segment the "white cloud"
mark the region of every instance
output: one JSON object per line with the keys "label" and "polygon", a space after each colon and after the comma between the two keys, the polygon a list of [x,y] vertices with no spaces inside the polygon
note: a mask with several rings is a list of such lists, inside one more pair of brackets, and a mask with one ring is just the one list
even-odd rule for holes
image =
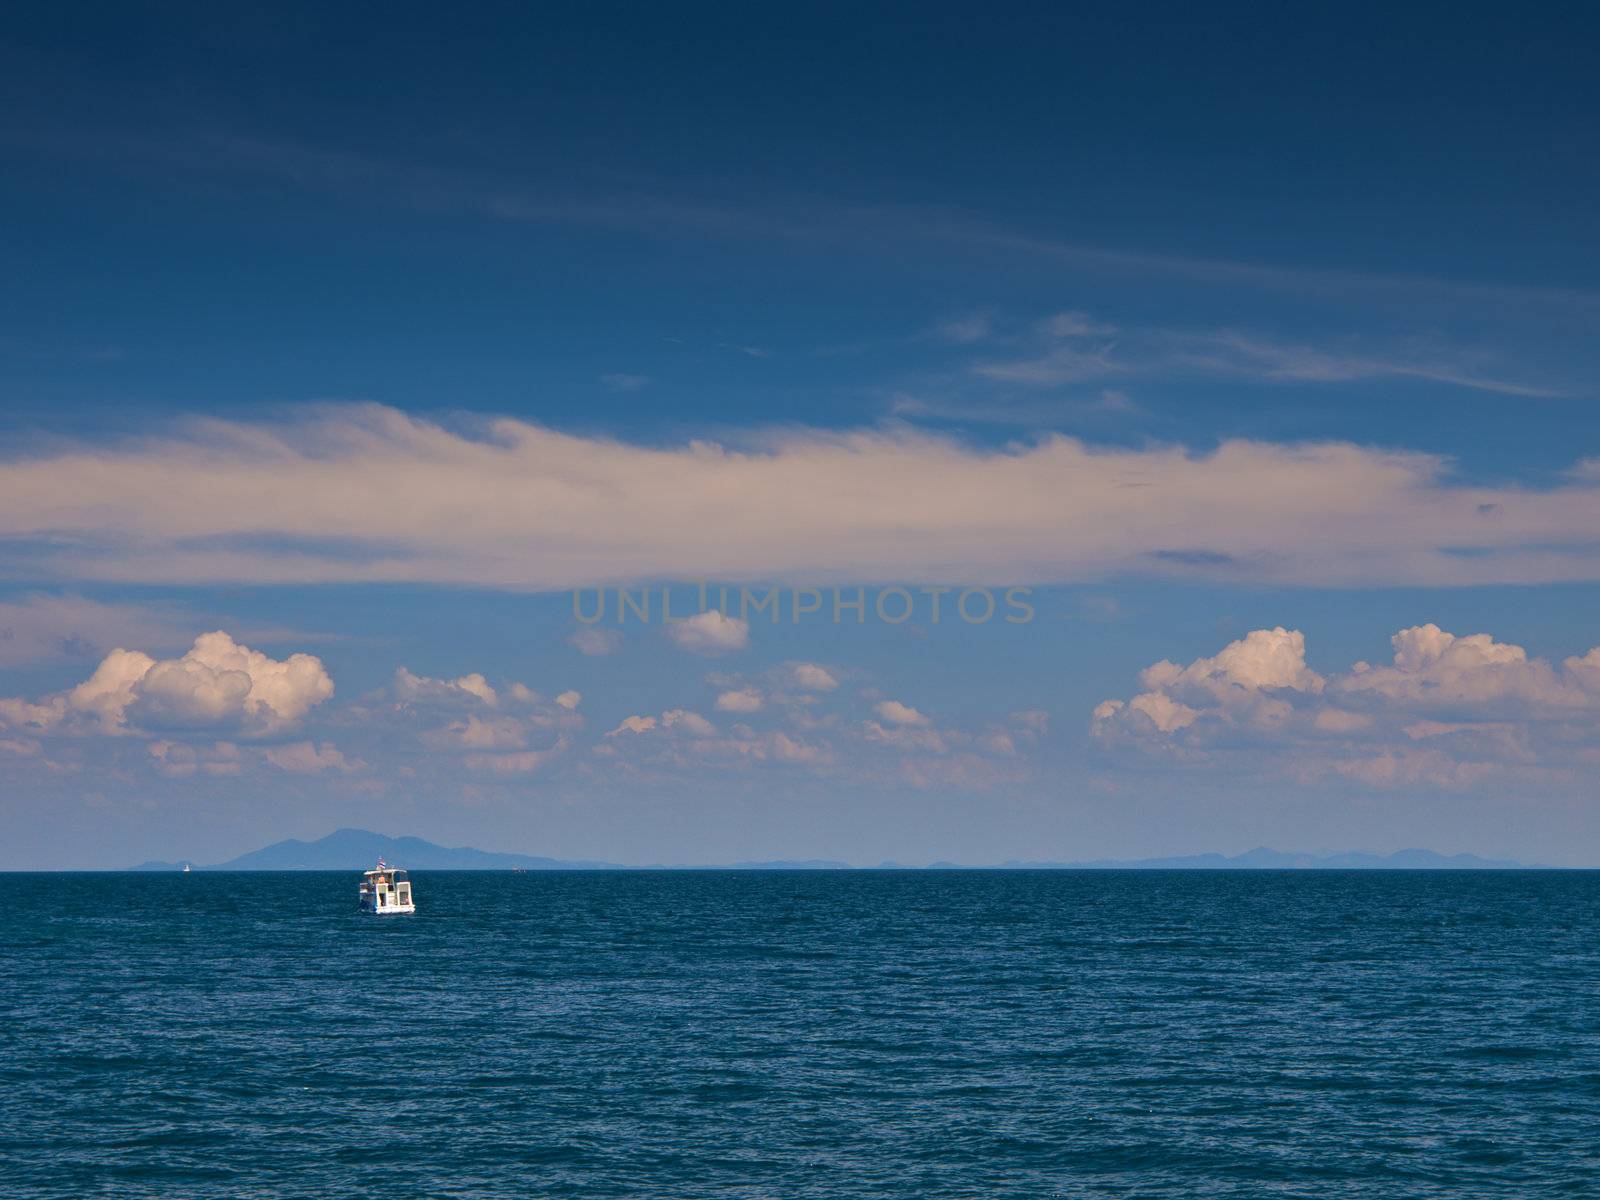
{"label": "white cloud", "polygon": [[159,773],[174,778],[187,778],[202,774],[213,777],[227,777],[241,775],[243,768],[242,754],[235,743],[218,741],[207,747],[158,740],[146,744],[146,751]]}
{"label": "white cloud", "polygon": [[1285,688],[1309,692],[1321,692],[1324,680],[1306,666],[1304,634],[1278,627],[1270,630],[1257,630],[1230,644],[1214,657],[1198,659],[1185,669],[1164,661],[1150,668],[1142,676],[1146,685],[1172,689],[1198,688],[1220,697],[1233,688],[1248,690]]}
{"label": "white cloud", "polygon": [[1559,667],[1538,659],[1530,660],[1522,647],[1497,642],[1486,633],[1457,637],[1429,623],[1399,631],[1392,640],[1394,651],[1393,666],[1375,668],[1359,662],[1337,688],[1353,700],[1368,696],[1428,709],[1466,705],[1509,703],[1550,709],[1589,708],[1600,694],[1600,650],[1593,650],[1583,658],[1569,658]]}
{"label": "white cloud", "polygon": [[770,757],[779,762],[806,765],[824,765],[834,761],[834,755],[828,748],[800,741],[790,737],[781,731],[772,731],[762,743]]}
{"label": "white cloud", "polygon": [[[397,669],[391,693],[394,704],[371,707],[365,703],[353,710],[369,737],[403,729],[412,744],[390,748],[390,756],[402,762],[419,746],[427,748],[427,765],[433,769],[466,770],[493,775],[523,774],[536,769],[569,744],[570,737],[585,726],[584,718],[575,711],[582,700],[577,691],[565,691],[549,701],[521,682],[506,682],[496,689],[478,672],[447,680],[420,676],[403,667]],[[538,747],[554,734],[554,746]]]}
{"label": "white cloud", "polygon": [[1324,691],[1326,680],[1306,665],[1304,634],[1278,627],[1253,631],[1213,656],[1196,659],[1185,668],[1164,659],[1143,671],[1139,679],[1145,690],[1127,701],[1107,700],[1094,710],[1095,729],[1103,736],[1117,730],[1151,730],[1164,735],[1188,729],[1203,718],[1234,725],[1274,726],[1293,716],[1295,696],[1318,696]]}
{"label": "white cloud", "polygon": [[[878,700],[871,719],[848,719],[857,698],[809,695],[807,705],[763,704],[759,712],[782,727],[759,728],[737,717],[725,731],[691,710],[673,707],[655,715],[632,715],[614,727],[594,750],[591,762],[608,765],[631,778],[677,776],[689,780],[703,779],[705,771],[736,772],[779,766],[823,774],[842,774],[861,785],[985,788],[1032,777],[1028,752],[1048,725],[1044,714],[1033,710],[1010,715],[1004,724],[977,730],[935,729],[929,717],[898,700]],[[711,681],[724,686],[723,696],[741,696],[734,709],[745,703],[733,679],[713,674]],[[773,674],[787,681],[791,672],[788,664]]]}
{"label": "white cloud", "polygon": [[832,692],[838,685],[836,677],[826,669],[818,665],[810,663],[793,664],[791,671],[792,682],[797,686],[810,691],[823,692]]}
{"label": "white cloud", "polygon": [[1151,721],[1157,730],[1167,734],[1192,724],[1199,717],[1197,711],[1172,699],[1163,692],[1146,692],[1133,697],[1128,703],[1128,711],[1141,714]]}
{"label": "white cloud", "polygon": [[1507,395],[1556,396],[1558,391],[1499,377],[1486,369],[1478,352],[1399,345],[1377,348],[1367,345],[1320,347],[1231,330],[1187,330],[1156,327],[1120,330],[1080,312],[1065,312],[1036,324],[1033,339],[1013,358],[976,362],[969,369],[978,376],[1009,382],[1049,386],[1121,374],[1176,376],[1208,375],[1275,382],[1332,383],[1371,379],[1411,379]]}
{"label": "white cloud", "polygon": [[747,621],[725,615],[714,608],[668,624],[666,628],[673,641],[682,648],[699,653],[716,654],[745,648],[749,640],[749,625]]}
{"label": "white cloud", "polygon": [[716,733],[715,726],[702,716],[690,710],[676,708],[667,710],[658,717],[650,715],[633,715],[626,718],[606,734],[606,738],[616,737],[624,733],[643,734],[676,728],[697,737],[709,736]]}
{"label": "white cloud", "polygon": [[465,762],[468,769],[475,772],[503,776],[530,773],[544,766],[567,749],[568,743],[563,739],[547,750],[492,754],[475,754],[467,756]]}
{"label": "white cloud", "polygon": [[[653,718],[636,718],[641,732],[658,731],[658,737],[634,740],[628,748],[612,742],[596,752],[620,761],[624,756],[633,766],[647,765],[656,770],[682,772],[699,779],[707,769],[744,770],[770,763],[819,770],[830,767],[837,761],[838,749],[832,745],[795,736],[782,730],[757,731],[738,723],[725,736],[700,716],[680,710],[669,710],[658,724]],[[687,737],[659,737],[670,728],[686,733]]]}
{"label": "white cloud", "polygon": [[585,626],[575,631],[567,638],[567,642],[586,656],[605,656],[617,652],[621,647],[623,638],[620,630],[591,626]]}
{"label": "white cloud", "polygon": [[1035,709],[1012,712],[1009,717],[1010,724],[1017,730],[1034,737],[1042,736],[1048,731],[1050,716],[1046,711]]}
{"label": "white cloud", "polygon": [[87,681],[70,690],[65,697],[65,707],[73,711],[94,714],[107,729],[121,728],[128,708],[135,702],[139,685],[156,666],[156,661],[145,653],[118,648],[110,652]]}
{"label": "white cloud", "polygon": [[1304,635],[1281,628],[1254,631],[1214,656],[1196,660],[1186,667],[1163,661],[1141,673],[1145,690],[1128,700],[1105,700],[1093,709],[1091,728],[1102,744],[1181,754],[1186,765],[1223,764],[1303,777],[1336,776],[1374,787],[1461,787],[1518,777],[1549,787],[1571,782],[1590,770],[1600,748],[1600,648],[1553,665],[1486,634],[1456,636],[1429,623],[1400,630],[1392,639],[1392,665],[1353,664],[1349,671],[1325,677],[1306,666]]}
{"label": "white cloud", "polygon": [[486,421],[471,436],[384,408],[347,406],[320,410],[277,425],[209,421],[180,436],[107,446],[93,443],[0,463],[0,545],[24,548],[32,577],[163,582],[427,581],[543,590],[662,578],[850,580],[965,577],[1030,583],[1141,575],[1320,584],[1441,585],[1600,579],[1600,478],[1579,472],[1553,488],[1484,487],[1452,481],[1446,459],[1334,443],[1287,445],[1231,440],[1204,454],[1177,447],[1095,447],[1059,435],[1001,448],[978,447],[907,428],[865,432],[797,431],[753,435],[738,447],[701,442],[665,448],[568,435],[513,420]]}
{"label": "white cloud", "polygon": [[118,649],[108,654],[88,680],[67,691],[36,704],[18,699],[0,700],[0,726],[45,730],[64,722],[90,725],[108,733],[138,728],[230,726],[242,733],[265,734],[292,725],[333,694],[333,684],[319,658],[301,653],[280,661],[235,642],[228,634],[218,631],[201,635],[182,658],[157,660],[141,652]]}
{"label": "white cloud", "polygon": [[[450,681],[416,675],[403,666],[396,669],[394,684],[395,696],[403,702],[453,700],[470,697],[491,707],[498,706],[499,695],[480,673],[472,673]],[[529,695],[526,688],[522,692]]]}
{"label": "white cloud", "polygon": [[878,702],[874,707],[874,711],[884,720],[898,726],[925,726],[930,724],[930,719],[916,709],[896,700],[891,699]]}
{"label": "white cloud", "polygon": [[363,765],[349,760],[332,742],[323,742],[320,746],[310,740],[265,749],[264,756],[267,761],[281,769],[292,773],[311,774],[332,771],[344,773],[356,770]]}
{"label": "white cloud", "polygon": [[876,721],[869,720],[863,723],[862,730],[867,741],[885,744],[901,750],[913,750],[936,755],[947,753],[950,748],[950,742],[946,737],[922,724],[899,722],[886,726]]}
{"label": "white cloud", "polygon": [[671,709],[662,714],[661,725],[666,728],[678,727],[696,736],[710,736],[716,733],[716,727],[704,717],[692,711],[681,709]]}
{"label": "white cloud", "polygon": [[754,688],[748,687],[724,691],[718,695],[714,705],[718,711],[741,713],[751,713],[762,709],[764,701],[760,693]]}
{"label": "white cloud", "polygon": [[453,723],[430,735],[428,740],[435,745],[451,745],[477,750],[519,748],[527,744],[528,730],[522,722],[512,717],[481,717],[470,713],[464,720]]}
{"label": "white cloud", "polygon": [[604,736],[608,738],[617,736],[624,733],[643,734],[655,729],[658,723],[654,716],[646,715],[633,715],[623,719],[616,727],[607,732]]}
{"label": "white cloud", "polygon": [[1327,708],[1318,712],[1314,719],[1314,725],[1318,730],[1333,733],[1351,733],[1369,728],[1373,725],[1373,719],[1370,715],[1352,712],[1336,708]]}

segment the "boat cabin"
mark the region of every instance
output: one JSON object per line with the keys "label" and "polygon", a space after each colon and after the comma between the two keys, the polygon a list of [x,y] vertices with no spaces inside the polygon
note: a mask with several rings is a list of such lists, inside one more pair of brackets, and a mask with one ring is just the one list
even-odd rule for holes
{"label": "boat cabin", "polygon": [[406,870],[390,867],[380,860],[377,867],[364,873],[363,881],[360,888],[360,901],[362,910],[380,915],[414,913],[415,907],[412,898],[411,885]]}

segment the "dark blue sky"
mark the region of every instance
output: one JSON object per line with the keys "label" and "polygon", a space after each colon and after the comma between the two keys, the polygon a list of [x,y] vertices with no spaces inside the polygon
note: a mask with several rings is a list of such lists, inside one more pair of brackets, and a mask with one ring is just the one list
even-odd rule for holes
{"label": "dark blue sky", "polygon": [[[773,10],[480,6],[466,19],[429,6],[233,9],[180,6],[31,9],[8,25],[0,55],[7,169],[0,199],[11,283],[0,297],[0,380],[8,413],[32,423],[119,422],[118,410],[219,408],[356,396],[412,408],[493,408],[560,423],[654,431],[681,421],[862,423],[907,389],[958,392],[964,406],[1016,399],[1017,390],[929,380],[951,365],[917,336],[939,321],[977,311],[1018,322],[1061,309],[1089,309],[1122,326],[1246,328],[1289,340],[1473,362],[1486,374],[1586,398],[1594,365],[1596,41],[1582,9],[1351,8],[1312,11],[1154,6]],[[1482,442],[1530,467],[1558,466],[1570,450],[1573,404],[1521,405],[1517,430],[1500,429],[1506,399],[1412,381],[1364,380],[1336,399],[1233,378],[1147,385],[1136,430],[1065,413],[1089,437],[1337,436],[1435,447],[1489,469]],[[621,394],[602,377],[647,376],[659,386]]]}

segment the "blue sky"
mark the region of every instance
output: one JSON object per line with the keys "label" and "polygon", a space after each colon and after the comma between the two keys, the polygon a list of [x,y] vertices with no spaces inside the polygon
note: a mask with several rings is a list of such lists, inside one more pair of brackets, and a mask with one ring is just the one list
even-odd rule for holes
{"label": "blue sky", "polygon": [[[771,11],[478,7],[469,18],[419,6],[238,12],[133,6],[25,11],[0,37],[0,245],[0,866],[110,866],[145,857],[223,858],[268,840],[354,824],[495,848],[636,862],[827,856],[856,862],[1091,858],[1210,850],[1433,847],[1575,864],[1600,862],[1590,777],[1600,758],[1597,499],[1594,37],[1579,7],[1256,10],[873,7]],[[584,641],[571,587],[702,580],[766,587],[1031,586],[1031,622],[707,622],[697,637],[636,623]],[[101,670],[115,689],[74,691]]]}

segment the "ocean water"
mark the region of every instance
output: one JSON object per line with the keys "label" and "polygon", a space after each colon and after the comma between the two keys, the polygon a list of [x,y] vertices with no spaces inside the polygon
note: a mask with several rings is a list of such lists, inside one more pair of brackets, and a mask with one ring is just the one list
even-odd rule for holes
{"label": "ocean water", "polygon": [[20,1197],[833,1197],[1431,1197],[1600,1195],[1600,874],[1305,872],[414,873],[419,914],[392,919],[360,915],[354,874],[0,875],[0,1196]]}

